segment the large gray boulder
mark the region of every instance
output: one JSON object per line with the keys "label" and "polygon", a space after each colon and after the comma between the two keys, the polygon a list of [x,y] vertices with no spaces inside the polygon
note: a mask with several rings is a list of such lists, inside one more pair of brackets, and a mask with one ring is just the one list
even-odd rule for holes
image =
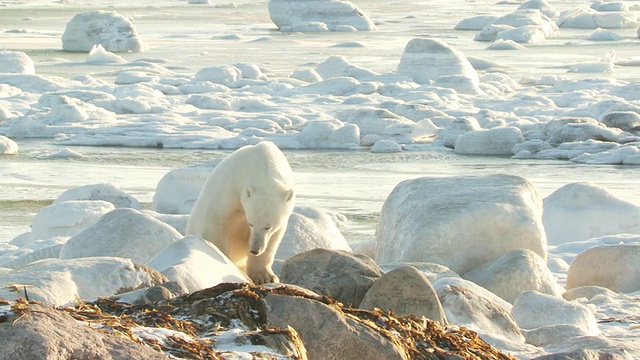
{"label": "large gray boulder", "polygon": [[333,250],[316,249],[295,256],[285,261],[280,274],[280,279],[282,283],[297,285],[315,292],[319,294],[328,296],[345,304],[358,305],[366,293],[376,280],[381,276],[382,272],[373,259],[365,255]]}
{"label": "large gray boulder", "polygon": [[101,45],[105,50],[113,52],[141,52],[146,49],[136,30],[132,22],[126,17],[117,13],[116,11],[106,11],[96,10],[77,14],[68,23],[62,36],[63,50],[67,51],[82,52],[88,52],[96,45]]}
{"label": "large gray boulder", "polygon": [[389,264],[407,262],[432,262],[444,265],[459,274],[467,272],[512,250],[519,249],[530,249],[546,260],[546,238],[542,222],[542,202],[534,186],[524,178],[510,175],[497,174],[484,176],[425,177],[404,181],[397,185],[384,203],[376,231],[376,261],[381,264]]}
{"label": "large gray boulder", "polygon": [[267,317],[267,323],[268,327],[284,328],[290,326],[297,330],[307,349],[310,360],[339,359],[360,359],[377,360],[408,359],[404,351],[388,338],[361,322],[346,316],[338,309],[314,300],[273,294],[269,294],[264,299],[269,310]]}
{"label": "large gray boulder", "polygon": [[42,359],[54,360],[73,359],[83,360],[96,359],[128,359],[133,360],[160,359],[170,359],[171,357],[142,344],[104,332],[94,330],[85,323],[76,320],[63,311],[57,311],[52,308],[32,303],[24,314],[14,313],[7,318],[0,322],[0,346],[2,350],[0,357],[3,360]]}
{"label": "large gray boulder", "polygon": [[384,311],[389,310],[394,314],[399,316],[414,315],[437,321],[446,326],[447,322],[446,316],[435,291],[426,276],[414,267],[410,266],[402,266],[383,275],[377,280],[365,295],[359,307],[362,309],[372,310],[378,308]]}

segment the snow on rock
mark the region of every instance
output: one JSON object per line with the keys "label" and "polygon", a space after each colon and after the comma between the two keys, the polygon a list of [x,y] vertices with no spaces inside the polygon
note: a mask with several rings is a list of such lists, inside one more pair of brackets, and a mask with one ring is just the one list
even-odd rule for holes
{"label": "snow on rock", "polygon": [[475,17],[466,18],[458,22],[454,28],[457,30],[481,30],[495,21],[498,18],[495,16],[485,15],[473,16]]}
{"label": "snow on rock", "polygon": [[51,305],[62,305],[79,299],[90,300],[99,297],[105,297],[140,288],[158,285],[167,281],[166,277],[151,268],[133,262],[127,259],[108,257],[94,257],[68,260],[54,259],[47,259],[38,261],[0,277],[0,297],[9,300],[15,300],[24,296],[23,287],[27,285],[27,291],[30,299],[43,302]]}
{"label": "snow on rock", "polygon": [[393,140],[387,139],[382,139],[375,142],[371,149],[371,153],[393,153],[402,152],[403,150],[400,144]]}
{"label": "snow on rock", "polygon": [[539,26],[533,25],[529,25],[516,28],[499,32],[496,36],[496,40],[512,41],[518,44],[530,44],[541,43],[545,41],[547,37],[544,32]]}
{"label": "snow on rock", "polygon": [[476,118],[469,116],[465,116],[463,117],[459,117],[447,124],[445,128],[440,131],[436,138],[436,141],[446,147],[453,149],[455,147],[458,137],[465,133],[470,132],[481,130],[481,128]]}
{"label": "snow on rock", "polygon": [[558,17],[559,13],[554,7],[545,0],[528,0],[518,7],[517,11],[518,10],[534,9],[540,11],[544,15],[552,19]]}
{"label": "snow on rock", "polygon": [[512,306],[503,300],[487,290],[469,281],[458,278],[445,277],[432,284],[435,289],[450,324],[466,327],[477,332],[487,341],[491,342],[491,339],[504,339],[511,343],[520,344],[524,343],[524,338],[515,320],[510,313]]}
{"label": "snow on rock", "polygon": [[252,281],[235,266],[217,247],[197,236],[188,236],[173,243],[160,252],[147,262],[146,265],[160,272],[171,281],[175,281],[184,285],[189,293],[217,285],[224,282],[240,283]]}
{"label": "snow on rock", "polygon": [[553,274],[549,269],[545,260],[533,251],[525,249],[517,249],[509,252],[462,275],[465,278],[485,288],[499,296],[505,300],[513,303],[518,296],[523,292],[529,290],[534,290],[539,292],[556,296],[560,296],[564,290],[558,286]]}
{"label": "snow on rock", "polygon": [[604,245],[592,247],[577,255],[571,264],[567,276],[567,288],[570,289],[583,286],[598,286],[606,288],[616,292],[628,293],[640,291],[640,244],[626,244]]}
{"label": "snow on rock", "polygon": [[344,124],[342,121],[334,119],[335,120],[320,120],[308,122],[298,134],[296,140],[301,148],[329,148],[352,149],[359,149],[360,141],[360,128],[354,124]]}
{"label": "snow on rock", "polygon": [[515,41],[507,38],[508,39],[502,38],[498,38],[485,49],[490,50],[523,50],[527,48],[519,44]]}
{"label": "snow on rock", "polygon": [[567,123],[553,133],[548,140],[549,144],[556,145],[563,143],[583,141],[590,140],[590,139],[604,141],[617,142],[630,134],[617,128],[610,128],[601,123],[594,122],[592,123],[584,123],[577,122],[573,123]]}
{"label": "snow on rock", "polygon": [[351,251],[351,248],[341,233],[336,222],[337,221],[342,222],[347,221],[345,217],[339,214],[326,212],[315,208],[298,206],[294,208],[293,212],[289,218],[287,228],[280,245],[276,253],[276,259],[284,260],[301,253],[318,248],[332,250],[336,250]]}
{"label": "snow on rock", "polygon": [[616,197],[606,189],[591,183],[582,182],[568,184],[557,190],[544,199],[544,210],[543,219],[549,245],[555,245],[577,241],[580,241],[599,236],[617,234],[640,234],[640,207]]}
{"label": "snow on rock", "polygon": [[111,211],[115,208],[112,203],[100,200],[88,201],[83,200],[81,201],[68,201],[46,206],[40,209],[34,218],[31,227],[31,240],[44,239],[59,236],[72,236],[78,233],[92,225],[103,215]]}
{"label": "snow on rock", "polygon": [[128,61],[118,55],[108,51],[100,44],[95,44],[90,50],[85,63],[92,64],[120,64],[125,63]]}
{"label": "snow on rock", "polygon": [[635,13],[626,9],[621,9],[621,11],[601,11],[591,8],[574,8],[562,12],[556,22],[560,28],[595,29],[599,28],[608,29],[625,29],[637,27],[639,23],[638,18]]}
{"label": "snow on rock", "polygon": [[0,50],[0,73],[15,73],[22,74],[35,75],[35,69],[33,61],[26,53],[17,51],[12,51]]}
{"label": "snow on rock", "polygon": [[286,32],[327,31],[371,31],[376,30],[376,27],[366,14],[351,2],[343,0],[270,0],[268,6],[269,14],[272,21],[280,31]]}
{"label": "snow on rock", "polygon": [[[474,40],[479,41],[494,41],[498,39],[511,40],[517,43],[540,43],[546,41],[546,39],[557,35],[559,31],[557,26],[554,21],[537,9],[523,7],[513,12],[500,17],[484,28],[477,34]],[[537,5],[531,4],[532,7]]]}
{"label": "snow on rock", "polygon": [[12,269],[18,269],[39,260],[51,258],[58,258],[61,250],[64,244],[68,239],[68,237],[58,237],[50,239],[44,240],[39,240],[22,247],[11,256],[9,256],[12,260],[4,262],[5,256],[0,257],[0,263],[4,263],[1,266]]}
{"label": "snow on rock", "polygon": [[228,65],[222,65],[220,66],[216,66],[204,68],[198,71],[194,77],[194,81],[198,81],[202,82],[207,81],[211,82],[215,84],[219,84],[224,85],[230,87],[235,87],[237,82],[243,78],[243,75],[241,70],[234,66]]}
{"label": "snow on rock", "polygon": [[327,79],[337,77],[352,77],[359,80],[378,75],[376,72],[360,67],[351,63],[343,56],[331,56],[317,66],[315,70],[321,77],[323,79]]}
{"label": "snow on rock", "polygon": [[486,176],[450,177],[432,178],[426,177],[403,181],[395,187],[384,203],[376,231],[376,258],[379,264],[406,262],[432,262],[444,265],[459,274],[467,272],[512,250],[519,249],[530,249],[546,260],[546,239],[542,225],[542,203],[534,186],[524,178],[507,175],[490,175]]}
{"label": "snow on rock", "polygon": [[526,340],[526,342],[532,345],[542,347],[547,347],[560,344],[573,338],[584,337],[589,336],[589,334],[583,327],[572,324],[558,324],[543,326],[533,329],[527,330],[522,330]]}
{"label": "snow on rock", "polygon": [[515,127],[501,127],[497,128],[468,132],[464,133],[457,138],[454,149],[456,153],[463,154],[490,155],[512,155],[514,146],[524,141],[522,133],[520,129]]}
{"label": "snow on rock", "polygon": [[115,52],[143,52],[145,47],[132,22],[126,17],[117,13],[116,11],[107,11],[97,10],[77,14],[69,21],[62,36],[63,50],[67,51],[82,52],[89,52],[96,45],[100,44],[106,51]]}
{"label": "snow on rock", "polygon": [[592,32],[586,39],[586,40],[595,41],[617,41],[624,40],[624,37],[617,34],[609,30],[598,28]]}
{"label": "snow on rock", "polygon": [[14,141],[7,137],[0,135],[0,155],[13,155],[18,153],[18,145]]}
{"label": "snow on rock", "polygon": [[216,163],[208,163],[201,166],[179,168],[171,170],[161,178],[156,187],[151,206],[154,211],[166,214],[190,214],[192,208],[199,195],[202,188],[215,164]]}
{"label": "snow on rock", "polygon": [[131,259],[137,263],[145,263],[170,244],[182,238],[181,234],[174,228],[167,224],[156,219],[151,216],[129,208],[118,208],[102,216],[96,223],[69,239],[62,249],[60,255],[60,259],[70,259],[86,257],[111,256]]}
{"label": "snow on rock", "polygon": [[79,152],[78,152],[67,147],[65,147],[56,152],[51,154],[47,156],[47,158],[52,159],[79,159],[84,157],[84,155]]}
{"label": "snow on rock", "polygon": [[358,126],[361,136],[373,134],[384,136],[386,130],[395,126],[411,126],[415,125],[415,122],[401,116],[399,116],[386,109],[366,108],[359,109],[342,111],[337,114],[338,119],[350,124],[354,124]]}
{"label": "snow on rock", "polygon": [[429,83],[436,80],[442,76],[456,75],[468,78],[473,86],[477,87],[477,93],[482,93],[479,89],[479,76],[464,54],[450,45],[438,39],[419,38],[415,38],[408,41],[397,69],[398,74],[409,76],[417,83]]}
{"label": "snow on rock", "polygon": [[103,200],[111,203],[116,207],[123,207],[136,209],[139,210],[143,208],[137,199],[111,184],[107,183],[102,184],[94,184],[81,186],[67,190],[60,195],[54,200],[53,204],[61,203],[65,201],[82,200]]}
{"label": "snow on rock", "polygon": [[534,291],[526,291],[519,296],[514,303],[511,312],[518,324],[523,329],[536,329],[544,326],[563,325],[574,325],[591,336],[598,336],[600,333],[595,315],[589,308],[576,302],[566,300],[550,295],[544,294]]}
{"label": "snow on rock", "polygon": [[605,114],[601,119],[601,123],[609,127],[617,128],[627,132],[633,133],[637,133],[640,129],[640,113],[633,111],[612,111]]}

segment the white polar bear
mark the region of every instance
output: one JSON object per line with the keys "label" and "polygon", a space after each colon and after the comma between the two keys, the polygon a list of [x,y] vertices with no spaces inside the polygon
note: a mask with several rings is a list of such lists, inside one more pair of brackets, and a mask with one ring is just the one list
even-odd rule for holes
{"label": "white polar bear", "polygon": [[264,141],[254,146],[242,147],[220,162],[212,171],[199,195],[188,220],[186,231],[186,235],[198,235],[215,245],[257,284],[280,281],[272,270],[274,256],[285,231],[294,206],[293,174],[287,159],[274,143]]}

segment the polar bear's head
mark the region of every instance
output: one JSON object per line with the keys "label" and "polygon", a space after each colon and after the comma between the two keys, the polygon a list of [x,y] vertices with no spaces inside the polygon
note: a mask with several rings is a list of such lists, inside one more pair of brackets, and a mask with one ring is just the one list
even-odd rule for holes
{"label": "polar bear's head", "polygon": [[[269,242],[274,240],[279,242],[283,234],[286,229],[289,217],[293,209],[295,195],[293,189],[275,189],[269,190],[255,187],[247,186],[242,193],[241,201],[250,230],[249,249],[250,254],[256,256],[261,255],[267,249]],[[273,234],[278,234],[276,239]],[[279,244],[272,244],[276,246]]]}

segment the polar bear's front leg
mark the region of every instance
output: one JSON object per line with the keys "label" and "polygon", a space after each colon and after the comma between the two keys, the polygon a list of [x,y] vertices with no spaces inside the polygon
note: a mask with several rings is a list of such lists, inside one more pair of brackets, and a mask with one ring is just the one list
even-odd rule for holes
{"label": "polar bear's front leg", "polygon": [[261,254],[257,256],[251,255],[247,258],[247,274],[256,284],[273,283],[279,282],[279,279],[272,270],[273,261],[278,247],[284,233],[284,229],[281,229],[272,234],[267,245],[267,249]]}

